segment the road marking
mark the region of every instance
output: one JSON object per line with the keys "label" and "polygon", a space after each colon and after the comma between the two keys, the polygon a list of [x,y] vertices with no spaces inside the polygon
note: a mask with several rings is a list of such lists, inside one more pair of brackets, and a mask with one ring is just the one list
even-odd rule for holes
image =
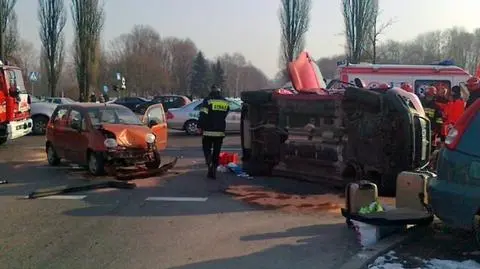
{"label": "road marking", "polygon": [[149,201],[167,201],[186,202],[205,202],[209,199],[206,197],[149,197],[144,200]]}
{"label": "road marking", "polygon": [[52,199],[57,200],[55,199],[62,200],[81,200],[85,198],[87,196],[85,195],[52,195],[54,196],[49,196],[38,198],[41,199]]}

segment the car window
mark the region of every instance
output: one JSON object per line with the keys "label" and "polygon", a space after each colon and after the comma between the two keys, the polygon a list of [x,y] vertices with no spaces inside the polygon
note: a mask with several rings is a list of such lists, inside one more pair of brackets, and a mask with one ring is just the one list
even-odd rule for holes
{"label": "car window", "polygon": [[60,120],[66,120],[66,116],[68,109],[66,108],[61,108],[57,110],[55,110],[57,111],[53,114],[52,119],[55,123],[56,122]]}
{"label": "car window", "polygon": [[236,102],[229,102],[230,110],[231,111],[240,111],[241,107],[241,105]]}
{"label": "car window", "polygon": [[116,124],[137,125],[142,125],[142,123],[138,117],[129,109],[125,107],[99,107],[97,108],[89,108],[88,113],[92,123],[92,125],[111,124]]}
{"label": "car window", "polygon": [[80,123],[81,125],[81,129],[83,130],[85,129],[84,122],[82,118],[82,115],[80,111],[73,109],[72,109],[69,114],[68,119],[68,125],[71,127],[73,123]]}
{"label": "car window", "polygon": [[158,123],[164,123],[165,116],[164,115],[164,109],[161,107],[156,107],[150,109],[147,116],[149,121],[152,120],[153,120]]}
{"label": "car window", "polygon": [[448,80],[416,80],[414,83],[414,90],[416,94],[420,97],[424,97],[426,92],[427,87],[432,86],[436,87],[443,86],[449,89],[451,88],[451,82]]}

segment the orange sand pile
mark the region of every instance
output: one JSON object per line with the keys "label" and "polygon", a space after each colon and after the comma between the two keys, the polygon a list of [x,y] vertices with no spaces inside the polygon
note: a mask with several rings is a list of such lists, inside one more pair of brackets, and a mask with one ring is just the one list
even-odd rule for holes
{"label": "orange sand pile", "polygon": [[324,212],[333,213],[338,213],[344,204],[344,199],[335,194],[313,195],[297,195],[280,193],[267,190],[261,187],[250,186],[246,185],[240,185],[238,186],[232,186],[227,189],[226,192],[235,196],[235,199],[257,205],[278,209],[289,212],[312,213]]}

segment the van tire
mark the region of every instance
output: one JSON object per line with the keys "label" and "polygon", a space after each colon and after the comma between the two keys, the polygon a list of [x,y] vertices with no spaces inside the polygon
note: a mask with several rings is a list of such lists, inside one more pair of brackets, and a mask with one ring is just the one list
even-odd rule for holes
{"label": "van tire", "polygon": [[348,102],[352,102],[359,103],[370,106],[375,109],[379,109],[381,104],[381,98],[380,94],[374,91],[366,89],[352,88],[347,88],[345,91],[345,100]]}
{"label": "van tire", "polygon": [[261,105],[269,102],[272,101],[272,95],[273,95],[272,91],[264,90],[258,90],[256,91],[246,91],[241,93],[241,98],[244,103],[256,105]]}
{"label": "van tire", "polygon": [[6,143],[8,139],[6,138],[8,137],[0,137],[0,145],[2,145]]}
{"label": "van tire", "polygon": [[264,161],[260,160],[254,156],[252,156],[249,161],[244,162],[243,167],[242,167],[245,172],[251,176],[271,176],[273,171],[273,165]]}

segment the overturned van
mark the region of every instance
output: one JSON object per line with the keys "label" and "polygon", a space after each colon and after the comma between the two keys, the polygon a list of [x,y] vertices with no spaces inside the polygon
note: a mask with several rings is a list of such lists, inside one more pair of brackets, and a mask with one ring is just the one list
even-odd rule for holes
{"label": "overturned van", "polygon": [[242,93],[241,136],[244,170],[253,175],[269,175],[275,172],[288,176],[314,181],[322,181],[335,186],[362,179],[367,179],[376,183],[383,192],[395,192],[396,178],[401,171],[421,169],[427,166],[430,155],[430,124],[416,96],[398,89],[366,89],[361,87],[361,82],[355,85],[344,82],[347,86],[342,90],[327,90],[319,68],[305,51],[293,62],[289,64],[288,70],[294,89],[261,90]]}

